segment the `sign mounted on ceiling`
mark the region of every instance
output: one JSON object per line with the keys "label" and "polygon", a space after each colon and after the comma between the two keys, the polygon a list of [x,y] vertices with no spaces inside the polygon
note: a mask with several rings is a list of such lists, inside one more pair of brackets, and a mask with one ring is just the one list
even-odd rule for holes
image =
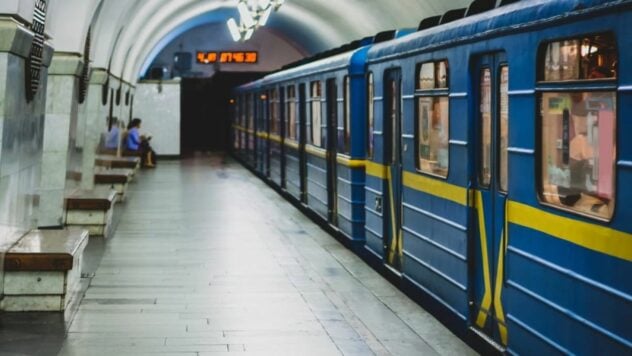
{"label": "sign mounted on ceiling", "polygon": [[197,63],[202,64],[227,63],[246,64],[256,64],[258,61],[258,52],[254,51],[210,51],[206,52],[198,51],[196,57]]}

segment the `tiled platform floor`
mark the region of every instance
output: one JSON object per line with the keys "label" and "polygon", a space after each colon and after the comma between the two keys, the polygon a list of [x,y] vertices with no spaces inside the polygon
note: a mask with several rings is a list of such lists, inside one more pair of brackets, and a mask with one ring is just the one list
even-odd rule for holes
{"label": "tiled platform floor", "polygon": [[132,191],[114,238],[106,242],[103,258],[69,331],[61,351],[62,355],[140,355],[145,354],[212,355],[230,353],[277,355],[452,355],[473,354],[473,351],[438,322],[260,181],[235,162],[218,156],[205,156],[178,162],[162,162],[157,170],[142,172]]}

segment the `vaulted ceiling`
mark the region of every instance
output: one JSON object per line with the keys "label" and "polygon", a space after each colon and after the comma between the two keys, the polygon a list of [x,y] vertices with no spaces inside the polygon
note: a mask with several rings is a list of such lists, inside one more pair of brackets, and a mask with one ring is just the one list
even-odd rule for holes
{"label": "vaulted ceiling", "polygon": [[[50,0],[47,21],[47,33],[50,37],[50,42],[56,51],[82,53],[88,29],[91,28],[92,51],[91,56],[92,68],[108,68],[114,74],[134,84],[141,75],[141,69],[172,39],[192,28],[207,23],[225,23],[229,16],[237,17],[236,0]],[[422,18],[443,13],[448,10],[469,5],[470,0],[288,0],[272,17],[268,27],[282,39],[301,46],[305,53],[311,54],[337,46],[349,41],[390,29],[416,27]],[[5,4],[0,6],[0,12],[13,4],[22,17],[29,22],[29,12],[23,10],[25,2],[32,3],[36,0],[1,0]],[[219,36],[228,36],[226,32],[215,34]]]}

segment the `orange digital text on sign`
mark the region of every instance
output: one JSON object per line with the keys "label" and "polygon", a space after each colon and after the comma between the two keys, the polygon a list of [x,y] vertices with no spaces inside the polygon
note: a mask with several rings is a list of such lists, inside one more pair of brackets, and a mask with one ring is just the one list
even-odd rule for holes
{"label": "orange digital text on sign", "polygon": [[220,51],[218,52],[197,52],[197,62],[201,64],[222,63],[236,63],[253,64],[257,63],[258,59],[258,52],[229,51]]}

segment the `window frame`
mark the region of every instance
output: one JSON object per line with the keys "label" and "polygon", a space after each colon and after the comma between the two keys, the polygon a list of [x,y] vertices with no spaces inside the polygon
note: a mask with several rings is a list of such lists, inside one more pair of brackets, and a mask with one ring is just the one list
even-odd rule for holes
{"label": "window frame", "polygon": [[[445,58],[431,59],[415,63],[414,100],[415,109],[414,120],[414,134],[415,140],[414,159],[415,169],[416,173],[422,174],[431,177],[444,180],[448,180],[450,173],[450,96],[450,71],[449,60],[446,56]],[[420,164],[420,154],[419,150],[420,142],[420,120],[419,116],[420,102],[420,98],[446,98],[448,103],[448,124],[447,141],[448,161],[445,176],[440,174],[423,170]],[[423,65],[430,63],[434,65],[433,71],[434,75],[434,87],[431,89],[422,89],[420,79],[421,72]],[[442,62],[446,63],[446,87],[437,87],[438,78],[436,77],[437,65]]]}
{"label": "window frame", "polygon": [[[615,217],[617,205],[617,178],[618,168],[617,163],[618,151],[617,131],[620,109],[620,105],[618,86],[620,76],[618,72],[615,76],[610,78],[588,79],[558,80],[545,80],[544,75],[547,46],[552,43],[573,40],[580,40],[584,38],[599,35],[611,35],[616,47],[618,61],[620,57],[620,49],[614,32],[605,32],[582,34],[557,38],[550,38],[542,39],[538,46],[536,69],[535,102],[535,117],[536,121],[535,138],[535,174],[536,196],[538,204],[576,216],[580,216],[590,220],[610,223]],[[561,203],[549,202],[544,197],[544,181],[543,177],[544,169],[543,163],[544,140],[543,133],[544,116],[542,111],[544,94],[551,93],[561,93],[565,94],[580,93],[600,93],[613,93],[615,101],[614,111],[613,136],[614,143],[612,181],[612,202],[608,217],[604,217],[579,210]]]}

